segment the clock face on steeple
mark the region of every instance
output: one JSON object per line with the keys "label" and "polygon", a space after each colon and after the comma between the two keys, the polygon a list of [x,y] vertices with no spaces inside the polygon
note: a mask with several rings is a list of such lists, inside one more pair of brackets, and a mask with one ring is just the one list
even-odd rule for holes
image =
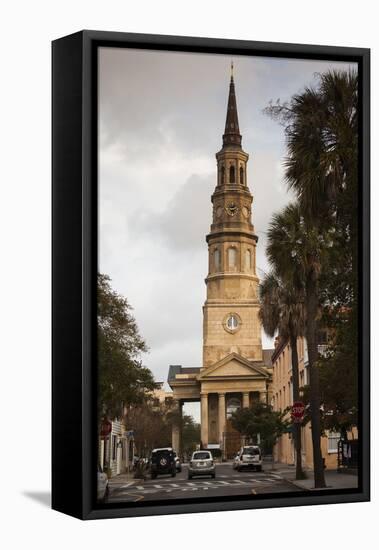
{"label": "clock face on steeple", "polygon": [[237,205],[233,202],[231,202],[227,204],[225,208],[226,211],[229,216],[234,216],[238,211],[239,210]]}
{"label": "clock face on steeple", "polygon": [[235,313],[230,313],[224,318],[224,322],[223,324],[226,331],[233,334],[233,333],[237,332],[240,328],[242,323],[241,319],[239,315]]}

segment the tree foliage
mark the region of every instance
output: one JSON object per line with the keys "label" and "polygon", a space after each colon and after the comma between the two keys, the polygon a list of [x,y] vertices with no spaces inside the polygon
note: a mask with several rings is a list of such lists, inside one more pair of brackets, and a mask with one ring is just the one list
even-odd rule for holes
{"label": "tree foliage", "polygon": [[279,437],[289,429],[289,423],[285,417],[288,411],[274,411],[270,405],[262,402],[256,402],[249,408],[243,408],[236,411],[232,414],[231,421],[233,428],[237,430],[241,435],[245,436],[256,444],[258,440],[258,435],[263,443],[264,448],[271,451],[278,437]]}
{"label": "tree foliage", "polygon": [[[287,155],[285,159],[285,175],[287,184],[297,195],[297,204],[288,206],[283,212],[275,216],[269,230],[268,257],[278,269],[281,276],[286,276],[294,286],[304,288],[306,314],[306,335],[308,346],[310,380],[309,397],[312,420],[312,438],[316,488],[325,486],[321,459],[320,438],[320,399],[334,403],[334,408],[341,399],[337,387],[328,383],[328,376],[335,377],[333,366],[343,365],[344,360],[351,361],[347,368],[351,374],[359,368],[356,361],[357,332],[350,331],[350,339],[342,339],[346,331],[339,332],[340,347],[320,361],[317,352],[317,337],[321,311],[327,312],[330,318],[342,309],[349,310],[350,328],[357,328],[357,250],[358,236],[357,232],[358,148],[358,74],[354,71],[330,71],[318,76],[317,87],[307,87],[302,93],[294,95],[289,102],[272,104],[267,109],[268,114],[283,124],[287,143]],[[344,345],[346,351],[350,346],[350,356],[343,351]],[[356,376],[352,375],[352,389]]]}
{"label": "tree foliage", "polygon": [[98,359],[98,408],[99,420],[104,416],[112,418],[121,416],[123,405],[139,404],[143,402],[147,393],[157,387],[152,374],[150,370],[142,365],[140,354],[147,351],[147,347],[138,330],[136,322],[131,313],[132,309],[127,300],[112,289],[110,283],[110,278],[106,275],[98,274],[97,301],[97,337]]}
{"label": "tree foliage", "polygon": [[[260,298],[261,304],[259,315],[264,329],[267,335],[273,337],[277,332],[281,341],[289,341],[291,349],[293,402],[298,401],[300,397],[299,376],[299,361],[297,345],[298,339],[304,335],[305,323],[304,290],[300,287],[296,288],[288,279],[284,280],[273,270],[265,276],[260,285]],[[294,427],[294,433],[296,456],[296,479],[304,479],[304,474],[302,467],[301,442],[301,433],[300,426],[296,424]]]}

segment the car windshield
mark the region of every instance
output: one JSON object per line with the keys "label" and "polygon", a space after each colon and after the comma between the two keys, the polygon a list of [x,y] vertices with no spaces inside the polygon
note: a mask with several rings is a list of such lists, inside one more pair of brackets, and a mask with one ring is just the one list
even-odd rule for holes
{"label": "car windshield", "polygon": [[252,455],[258,455],[259,453],[259,448],[257,447],[245,447],[243,450],[243,454]]}
{"label": "car windshield", "polygon": [[196,452],[198,453],[194,453],[193,458],[195,460],[204,460],[212,458],[209,452]]}

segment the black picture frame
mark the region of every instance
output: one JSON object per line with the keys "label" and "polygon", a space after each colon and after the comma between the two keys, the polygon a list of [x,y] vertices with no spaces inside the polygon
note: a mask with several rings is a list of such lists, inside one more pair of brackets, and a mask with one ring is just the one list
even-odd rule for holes
{"label": "black picture frame", "polygon": [[[85,30],[52,42],[52,127],[53,235],[52,346],[52,509],[83,519],[89,519],[261,508],[366,501],[370,499],[370,386],[369,373],[370,351],[370,155],[370,49],[293,44],[93,31]],[[359,483],[358,489],[326,491],[316,490],[309,494],[261,495],[257,498],[227,497],[217,500],[204,498],[141,504],[107,505],[96,504],[97,435],[96,426],[96,377],[93,367],[96,355],[97,192],[97,49],[101,46],[177,51],[327,60],[353,61],[358,63],[360,90],[360,153],[359,166],[361,186],[359,192],[360,251],[359,276],[361,297],[359,350],[361,363],[359,386],[360,412],[358,428],[361,435]]]}

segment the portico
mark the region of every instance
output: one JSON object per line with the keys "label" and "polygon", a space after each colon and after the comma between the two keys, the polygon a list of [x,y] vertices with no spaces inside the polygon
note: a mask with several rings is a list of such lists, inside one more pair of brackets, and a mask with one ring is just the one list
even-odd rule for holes
{"label": "portico", "polygon": [[[269,385],[270,379],[270,371],[267,365],[261,362],[250,362],[237,354],[233,353],[206,369],[188,369],[178,366],[171,366],[168,380],[173,391],[173,397],[180,411],[184,402],[193,401],[200,401],[201,407],[201,448],[220,448],[223,458],[228,458],[227,453],[228,446],[233,453],[235,445],[231,445],[230,440],[233,439],[239,447],[239,440],[231,425],[230,420],[232,413],[242,407],[247,408],[255,401],[267,402],[272,398]],[[174,449],[180,452],[180,430],[179,425],[173,425],[173,431],[172,444]]]}

